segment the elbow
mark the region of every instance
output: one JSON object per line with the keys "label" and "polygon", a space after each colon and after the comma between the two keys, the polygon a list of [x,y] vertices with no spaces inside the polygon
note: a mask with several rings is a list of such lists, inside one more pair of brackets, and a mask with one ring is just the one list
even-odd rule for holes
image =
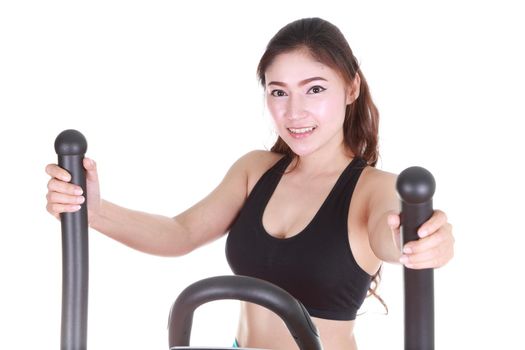
{"label": "elbow", "polygon": [[194,250],[187,247],[178,246],[174,246],[170,244],[167,244],[163,246],[157,246],[142,247],[130,246],[130,247],[134,248],[140,252],[155,256],[172,258],[177,257],[181,257],[188,254]]}
{"label": "elbow", "polygon": [[180,257],[188,254],[197,248],[197,245],[193,242],[191,233],[181,221],[175,218],[171,218],[169,224],[165,225],[157,237],[153,240],[152,244],[149,248],[144,250],[147,253],[158,256],[165,257]]}

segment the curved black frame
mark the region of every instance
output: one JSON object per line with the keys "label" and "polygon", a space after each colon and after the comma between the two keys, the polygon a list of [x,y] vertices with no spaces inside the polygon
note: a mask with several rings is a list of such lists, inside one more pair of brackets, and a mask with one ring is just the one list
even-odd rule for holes
{"label": "curved black frame", "polygon": [[173,305],[170,312],[169,325],[169,343],[170,349],[179,346],[189,346],[193,315],[196,308],[205,303],[217,300],[232,299],[250,302],[266,307],[281,317],[301,350],[322,350],[318,332],[307,311],[301,303],[284,290],[266,281],[246,276],[219,276],[205,279],[197,282],[184,289]]}

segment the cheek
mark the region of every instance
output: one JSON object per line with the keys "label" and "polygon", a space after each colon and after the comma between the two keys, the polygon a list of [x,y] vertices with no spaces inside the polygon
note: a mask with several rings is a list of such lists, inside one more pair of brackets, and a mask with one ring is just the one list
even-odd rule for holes
{"label": "cheek", "polygon": [[335,122],[339,122],[339,119],[344,119],[346,107],[345,103],[341,103],[341,100],[337,98],[324,99],[326,100],[321,101],[312,107],[311,111],[321,120],[328,122],[332,121]]}
{"label": "cheek", "polygon": [[283,119],[285,112],[285,106],[283,102],[279,101],[271,100],[273,101],[267,100],[266,105],[269,112],[273,120],[275,121]]}

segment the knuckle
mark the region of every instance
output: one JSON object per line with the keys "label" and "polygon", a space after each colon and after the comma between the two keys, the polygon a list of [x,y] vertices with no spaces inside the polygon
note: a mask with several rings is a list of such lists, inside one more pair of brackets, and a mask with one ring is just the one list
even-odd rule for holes
{"label": "knuckle", "polygon": [[450,244],[454,244],[455,239],[451,231],[450,230],[446,230],[441,234],[444,243]]}
{"label": "knuckle", "polygon": [[60,205],[53,203],[50,207],[52,212],[57,214],[60,213]]}
{"label": "knuckle", "polygon": [[447,214],[443,211],[438,209],[434,211],[434,214],[436,221],[441,222],[447,222]]}
{"label": "knuckle", "polygon": [[51,192],[49,195],[49,202],[55,204],[61,204],[59,203],[63,201],[60,194],[56,192]]}
{"label": "knuckle", "polygon": [[441,257],[445,257],[449,255],[449,249],[446,247],[442,245],[437,248],[436,257],[438,260]]}
{"label": "knuckle", "polygon": [[442,234],[438,234],[437,236],[436,234],[436,239],[438,244],[441,245],[445,243],[447,239],[446,236],[447,235]]}
{"label": "knuckle", "polygon": [[439,210],[436,210],[437,215],[440,216],[440,219],[445,221],[449,221],[448,220],[446,213],[444,211],[437,209]]}

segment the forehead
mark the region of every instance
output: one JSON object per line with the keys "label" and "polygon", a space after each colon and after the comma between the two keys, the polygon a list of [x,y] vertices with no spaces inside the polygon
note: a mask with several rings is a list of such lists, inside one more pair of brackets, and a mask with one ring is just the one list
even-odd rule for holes
{"label": "forehead", "polygon": [[294,51],[283,53],[276,56],[265,72],[265,77],[267,82],[274,80],[292,84],[307,78],[315,76],[322,77],[329,81],[334,80],[341,80],[338,74],[335,70],[313,58],[306,50],[294,50]]}

